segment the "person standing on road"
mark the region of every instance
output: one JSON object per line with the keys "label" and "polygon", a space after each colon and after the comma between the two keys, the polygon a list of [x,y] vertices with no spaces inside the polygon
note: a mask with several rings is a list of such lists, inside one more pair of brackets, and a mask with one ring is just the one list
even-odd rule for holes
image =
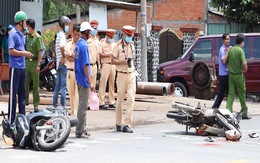
{"label": "person standing on road", "polygon": [[229,72],[229,89],[227,101],[227,109],[229,109],[232,113],[233,109],[233,105],[235,93],[237,92],[241,106],[241,111],[243,111],[242,118],[243,119],[250,119],[252,118],[248,116],[248,108],[246,104],[246,100],[245,91],[246,90],[245,83],[245,78],[243,73],[246,73],[248,66],[247,68],[247,63],[245,58],[245,54],[243,49],[245,42],[245,38],[243,34],[238,34],[236,37],[236,45],[232,48],[229,50],[228,55],[228,60],[227,60]]}
{"label": "person standing on road", "polygon": [[2,40],[1,48],[2,52],[2,63],[9,63],[9,59],[8,46],[8,39],[9,33],[13,28],[13,26],[12,25],[8,25],[7,27],[7,31],[5,35]]}
{"label": "person standing on road", "polygon": [[93,29],[90,34],[90,36],[88,40],[87,39],[87,43],[89,51],[90,59],[90,63],[92,75],[91,80],[92,80],[91,83],[95,86],[96,86],[96,82],[98,69],[100,69],[99,53],[97,41],[99,41],[96,38],[96,32],[92,32],[97,30]]}
{"label": "person standing on road", "polygon": [[99,87],[99,99],[100,109],[108,109],[108,106],[106,105],[105,104],[105,93],[107,84],[107,80],[109,82],[109,108],[116,108],[115,103],[115,98],[114,94],[115,90],[114,91],[114,86],[116,71],[115,65],[113,65],[111,64],[111,60],[113,49],[116,45],[116,44],[113,38],[115,34],[116,31],[112,29],[108,29],[107,32],[106,37],[100,41],[100,48],[99,52],[101,60],[102,67],[101,70],[101,75]]}
{"label": "person standing on road", "polygon": [[66,105],[66,82],[67,70],[68,72],[65,62],[66,62],[65,49],[67,43],[66,34],[69,30],[70,19],[66,16],[62,16],[59,20],[59,25],[60,29],[57,35],[55,46],[56,46],[56,60],[57,78],[56,83],[54,91],[53,100],[53,106],[55,107],[57,106],[58,98],[58,94],[61,89],[61,101],[60,103],[65,109]]}
{"label": "person standing on road", "polygon": [[75,51],[75,72],[77,84],[78,86],[79,104],[77,116],[79,122],[76,127],[76,137],[79,138],[87,138],[90,136],[85,128],[86,124],[86,114],[88,106],[88,100],[90,92],[91,91],[89,90],[94,91],[94,86],[91,82],[91,71],[89,55],[87,43],[86,41],[88,40],[90,32],[92,29],[89,23],[87,22],[83,22],[80,27],[80,31],[82,36],[76,44]]}
{"label": "person standing on road", "polygon": [[33,54],[25,50],[25,38],[24,33],[23,33],[26,28],[26,21],[27,17],[26,13],[22,11],[19,11],[15,14],[14,19],[15,23],[15,27],[10,31],[8,41],[9,54],[10,80],[10,91],[9,95],[8,112],[8,119],[11,124],[14,122],[16,113],[16,108],[17,94],[18,96],[18,101],[19,113],[21,114],[25,114],[25,107],[26,91],[25,86],[26,80],[25,59],[25,57],[29,58],[33,58]]}
{"label": "person standing on road", "polygon": [[55,44],[56,44],[57,33],[55,33],[54,38],[55,39],[51,41],[49,45],[48,55],[54,60],[55,66],[56,68],[56,51],[55,46],[56,48]]}
{"label": "person standing on road", "polygon": [[[135,97],[136,89],[136,79],[134,71],[135,69],[134,65],[135,51],[134,44],[132,41],[133,35],[135,28],[127,25],[123,27],[123,29],[124,35],[122,39],[117,42],[117,44],[113,50],[112,57],[112,64],[116,64],[116,69],[118,73],[117,80],[117,92],[116,115],[116,130],[118,131],[122,131],[127,133],[131,133],[134,131],[133,130],[129,128],[132,126],[133,118],[133,113]],[[123,105],[125,94],[127,91],[127,97],[126,116],[124,122],[125,124],[123,128],[122,126],[122,121]]]}
{"label": "person standing on road", "polygon": [[74,69],[75,52],[75,46],[81,35],[80,30],[80,24],[74,24],[73,27],[73,37],[67,42],[66,51],[66,56],[68,61],[67,64],[68,71],[67,76],[67,87],[69,95],[70,100],[71,114],[72,115],[77,115],[78,104],[79,102],[78,91]]}
{"label": "person standing on road", "polygon": [[42,48],[43,50],[42,43],[42,39],[40,35],[35,31],[35,22],[33,19],[29,19],[26,21],[26,25],[28,30],[28,35],[26,39],[26,50],[30,52],[34,55],[34,57],[29,59],[26,59],[26,105],[29,105],[29,100],[30,84],[32,79],[33,87],[33,97],[34,111],[39,111],[38,106],[40,101],[39,90],[39,78],[40,68],[41,64],[40,64],[42,56]]}
{"label": "person standing on road", "polygon": [[218,60],[219,66],[219,90],[218,95],[212,107],[213,109],[218,108],[219,108],[223,100],[225,93],[228,93],[228,70],[227,63],[228,53],[231,47],[230,44],[230,36],[228,33],[224,33],[222,36],[223,45],[221,47],[219,51],[219,56]]}
{"label": "person standing on road", "polygon": [[[2,52],[2,63],[9,63],[9,58],[8,45],[8,41],[9,33],[13,28],[13,26],[11,25],[9,25],[8,24],[6,33],[2,40],[1,48]],[[4,92],[6,92],[10,90],[9,87],[9,81],[2,81],[2,88],[6,89],[5,90]]]}

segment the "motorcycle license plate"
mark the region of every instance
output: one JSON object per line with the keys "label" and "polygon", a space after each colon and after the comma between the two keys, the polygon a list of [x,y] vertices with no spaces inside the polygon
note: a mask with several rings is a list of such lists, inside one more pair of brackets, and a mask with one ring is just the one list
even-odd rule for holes
{"label": "motorcycle license plate", "polygon": [[51,72],[53,75],[57,73],[55,69],[52,69]]}

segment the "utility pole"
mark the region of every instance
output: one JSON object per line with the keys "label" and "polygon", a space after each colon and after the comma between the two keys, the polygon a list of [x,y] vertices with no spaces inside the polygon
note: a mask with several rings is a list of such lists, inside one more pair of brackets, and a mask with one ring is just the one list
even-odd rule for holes
{"label": "utility pole", "polygon": [[80,24],[81,22],[81,17],[80,6],[78,5],[76,5],[76,23]]}
{"label": "utility pole", "polygon": [[148,81],[147,78],[148,80],[147,73],[147,51],[146,34],[146,23],[147,25],[146,18],[146,0],[141,0],[141,51],[142,55],[141,53],[142,67],[142,80],[143,82],[147,82]]}

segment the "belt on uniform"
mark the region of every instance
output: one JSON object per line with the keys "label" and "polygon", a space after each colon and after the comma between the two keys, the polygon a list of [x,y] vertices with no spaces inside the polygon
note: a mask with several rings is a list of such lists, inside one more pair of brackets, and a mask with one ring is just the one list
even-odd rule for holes
{"label": "belt on uniform", "polygon": [[101,63],[104,64],[112,64],[110,63]]}
{"label": "belt on uniform", "polygon": [[127,74],[134,73],[132,72],[128,72],[118,71],[118,73]]}
{"label": "belt on uniform", "polygon": [[91,67],[92,66],[96,65],[96,63],[90,63]]}
{"label": "belt on uniform", "polygon": [[70,71],[74,71],[74,69],[70,68],[67,69]]}

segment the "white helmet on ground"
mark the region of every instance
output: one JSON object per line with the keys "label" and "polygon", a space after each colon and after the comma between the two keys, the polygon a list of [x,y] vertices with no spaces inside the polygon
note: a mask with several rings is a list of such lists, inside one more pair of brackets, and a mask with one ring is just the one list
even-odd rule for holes
{"label": "white helmet on ground", "polygon": [[234,141],[238,141],[242,136],[241,133],[236,130],[229,130],[225,132],[226,138],[228,140]]}
{"label": "white helmet on ground", "polygon": [[89,22],[82,22],[80,26],[80,31],[82,32],[88,30],[92,30],[94,29],[90,26]]}

